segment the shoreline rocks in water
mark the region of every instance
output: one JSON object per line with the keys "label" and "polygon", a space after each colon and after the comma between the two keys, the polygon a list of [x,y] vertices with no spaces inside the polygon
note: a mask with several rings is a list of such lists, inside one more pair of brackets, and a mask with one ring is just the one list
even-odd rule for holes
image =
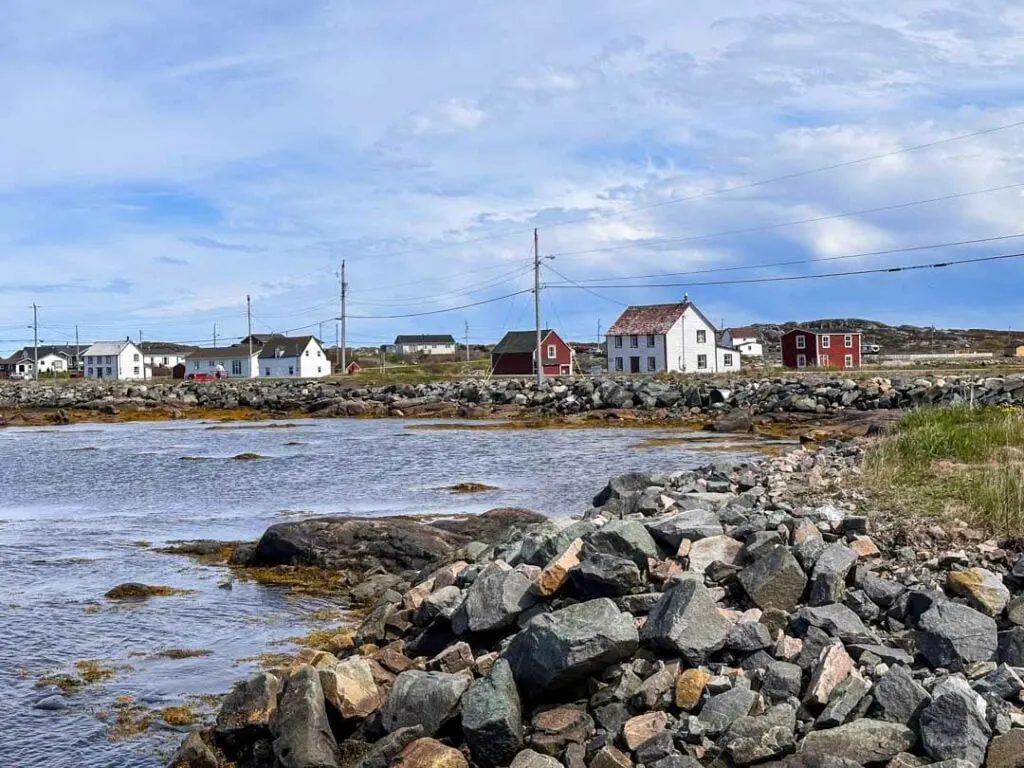
{"label": "shoreline rocks in water", "polygon": [[614,477],[582,520],[557,522],[505,511],[488,520],[408,532],[396,521],[313,520],[273,525],[253,551],[254,562],[285,561],[351,569],[361,560],[377,571],[368,611],[349,650],[302,650],[291,663],[240,682],[226,700],[216,726],[190,735],[171,764],[180,768],[214,765],[221,758],[254,768],[500,766],[551,768],[690,768],[696,765],[786,768],[949,765],[1004,768],[1021,764],[1024,741],[1024,628],[1021,614],[1024,562],[965,526],[865,517],[860,492],[842,483],[860,469],[861,448],[832,441],[756,464],[722,461],[699,470]]}

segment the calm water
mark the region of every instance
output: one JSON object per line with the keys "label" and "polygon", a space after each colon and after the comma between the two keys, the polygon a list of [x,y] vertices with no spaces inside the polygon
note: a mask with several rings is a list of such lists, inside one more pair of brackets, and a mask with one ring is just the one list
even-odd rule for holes
{"label": "calm water", "polygon": [[[582,511],[609,476],[634,469],[676,470],[708,462],[720,455],[676,445],[638,450],[636,442],[662,433],[646,430],[442,431],[412,430],[402,421],[298,421],[295,428],[216,428],[204,423],[96,425],[0,431],[0,701],[0,765],[158,767],[181,738],[181,731],[155,723],[143,734],[112,742],[107,721],[129,695],[140,705],[157,708],[188,702],[193,695],[222,693],[255,666],[247,657],[292,647],[280,642],[317,626],[303,618],[324,602],[291,598],[279,590],[236,581],[230,591],[219,586],[231,577],[226,570],[140,548],[139,540],[158,546],[179,538],[254,539],[269,525],[299,513],[373,514],[480,511],[497,506],[524,506],[556,517]],[[36,687],[40,676],[74,671],[74,661],[92,658],[121,667],[115,676],[68,697],[69,708],[55,713],[33,708],[50,691]],[[113,604],[101,597],[110,587],[127,580],[193,589],[189,596],[156,598],[134,605]],[[500,491],[460,498],[436,489],[463,480],[499,486]],[[169,648],[208,649],[211,656],[179,660],[145,658],[147,654]],[[242,451],[266,455],[267,460],[244,462],[229,459]],[[186,455],[212,458],[201,462],[181,461]]]}

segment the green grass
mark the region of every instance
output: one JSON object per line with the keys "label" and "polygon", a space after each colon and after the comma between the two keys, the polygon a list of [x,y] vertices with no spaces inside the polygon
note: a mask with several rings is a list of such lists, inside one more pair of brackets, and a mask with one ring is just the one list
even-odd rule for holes
{"label": "green grass", "polygon": [[904,416],[898,423],[893,433],[868,454],[864,468],[865,481],[876,493],[896,510],[911,514],[954,515],[999,534],[1024,538],[1024,411],[1004,408],[945,407],[920,409]]}

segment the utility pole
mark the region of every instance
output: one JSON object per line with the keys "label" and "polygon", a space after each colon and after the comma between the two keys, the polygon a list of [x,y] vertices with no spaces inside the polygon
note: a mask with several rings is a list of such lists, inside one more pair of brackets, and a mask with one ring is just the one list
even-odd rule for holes
{"label": "utility pole", "polygon": [[339,326],[338,321],[335,324],[335,371],[338,372],[339,368],[339,357],[340,351],[339,347],[340,343]]}
{"label": "utility pole", "polygon": [[470,360],[469,334],[469,325],[467,320],[465,323],[465,341],[466,357],[466,361],[469,362]]}
{"label": "utility pole", "polygon": [[346,276],[346,264],[344,259],[341,266],[341,291],[340,295],[341,309],[341,320],[340,367],[342,374],[347,369],[346,358],[347,329],[346,325],[347,303],[347,292],[348,286]]}
{"label": "utility pole", "polygon": [[75,326],[75,352],[76,370],[83,368],[81,359],[79,337],[79,328],[77,324]]}
{"label": "utility pole", "polygon": [[542,384],[544,377],[542,352],[541,347],[542,343],[541,332],[540,285],[540,262],[538,229],[534,228],[534,259],[535,287],[534,291],[535,299],[535,314],[536,348],[535,354],[536,366],[536,382],[538,387]]}
{"label": "utility pole", "polygon": [[38,364],[39,360],[38,339],[38,310],[37,305],[33,302],[32,307],[33,310],[34,352],[33,377],[38,382]]}
{"label": "utility pole", "polygon": [[600,344],[602,336],[601,335],[602,327],[602,323],[600,318],[597,323],[597,343]]}
{"label": "utility pole", "polygon": [[253,377],[252,365],[253,345],[251,319],[251,296],[247,294],[246,298],[247,306],[247,323],[248,355],[248,362],[247,366],[249,370],[249,378]]}
{"label": "utility pole", "polygon": [[213,325],[213,348],[216,349],[217,347],[217,327],[215,322]]}

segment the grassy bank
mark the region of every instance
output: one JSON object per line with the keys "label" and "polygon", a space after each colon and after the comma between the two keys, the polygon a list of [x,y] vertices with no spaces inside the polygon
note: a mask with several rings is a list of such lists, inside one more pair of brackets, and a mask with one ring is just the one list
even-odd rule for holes
{"label": "grassy bank", "polygon": [[922,409],[908,414],[899,421],[892,436],[885,439],[870,453],[865,463],[864,476],[869,487],[893,508],[901,512],[956,516],[997,533],[1024,538],[1024,412],[1017,409],[949,407]]}

